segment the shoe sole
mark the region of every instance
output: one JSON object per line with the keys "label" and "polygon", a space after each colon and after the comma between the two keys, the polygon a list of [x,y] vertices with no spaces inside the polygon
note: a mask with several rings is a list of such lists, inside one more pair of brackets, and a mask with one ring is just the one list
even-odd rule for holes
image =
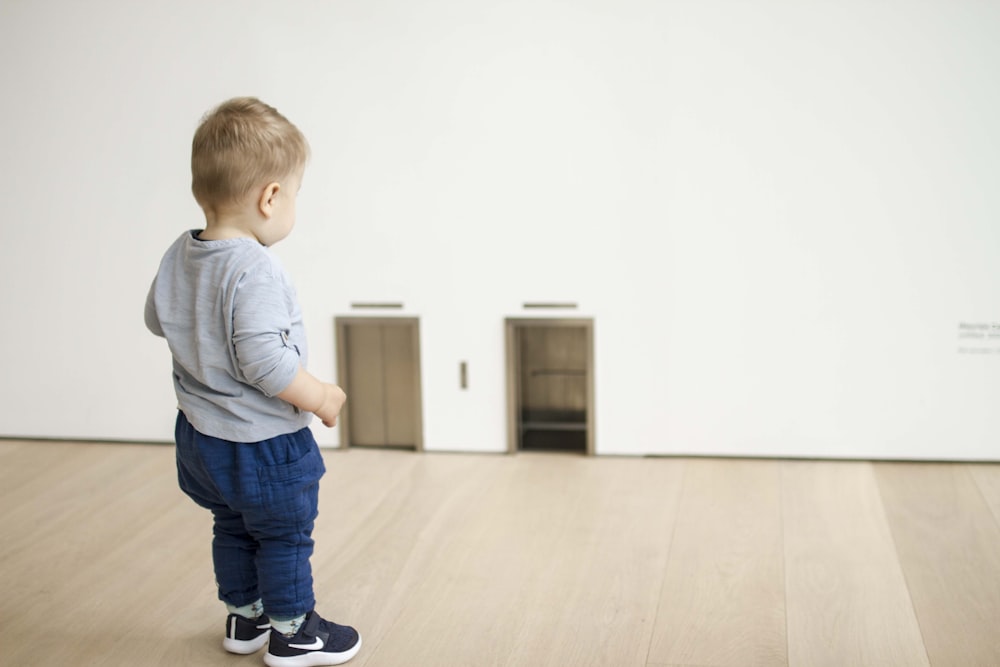
{"label": "shoe sole", "polygon": [[360,634],[357,643],[346,651],[336,653],[317,651],[296,656],[282,657],[266,653],[264,657],[264,663],[269,667],[324,667],[342,664],[352,659],[359,651],[362,645]]}
{"label": "shoe sole", "polygon": [[257,652],[267,644],[269,639],[270,631],[262,633],[259,637],[252,640],[237,640],[226,637],[223,641],[223,648],[228,652],[241,655],[249,655]]}

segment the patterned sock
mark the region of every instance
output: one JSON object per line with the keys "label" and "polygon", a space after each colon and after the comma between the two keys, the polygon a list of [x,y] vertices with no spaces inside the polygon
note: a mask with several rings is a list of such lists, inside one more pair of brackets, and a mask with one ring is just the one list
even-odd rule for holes
{"label": "patterned sock", "polygon": [[261,616],[264,611],[262,600],[258,599],[258,600],[248,605],[237,607],[230,604],[225,605],[230,614],[236,614],[247,619],[255,619]]}
{"label": "patterned sock", "polygon": [[303,625],[305,618],[304,614],[295,618],[287,620],[279,620],[271,619],[271,627],[288,637],[294,636]]}

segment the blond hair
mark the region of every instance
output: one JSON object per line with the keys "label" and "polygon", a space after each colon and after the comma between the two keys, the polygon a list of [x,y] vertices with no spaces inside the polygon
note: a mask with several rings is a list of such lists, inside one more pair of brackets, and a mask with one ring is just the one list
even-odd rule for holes
{"label": "blond hair", "polygon": [[271,182],[283,179],[303,168],[309,154],[309,147],[303,134],[274,108],[253,97],[241,97],[226,101],[204,116],[194,136],[191,155],[192,189],[195,198],[203,208],[240,203],[250,194]]}

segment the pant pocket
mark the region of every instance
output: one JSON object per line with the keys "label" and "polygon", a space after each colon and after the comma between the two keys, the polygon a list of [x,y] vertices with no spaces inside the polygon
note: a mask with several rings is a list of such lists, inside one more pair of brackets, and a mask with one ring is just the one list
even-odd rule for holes
{"label": "pant pocket", "polygon": [[318,449],[314,445],[304,456],[293,462],[263,467],[258,470],[264,512],[272,518],[288,522],[303,523],[316,519],[318,505],[318,484],[325,471],[325,465]]}

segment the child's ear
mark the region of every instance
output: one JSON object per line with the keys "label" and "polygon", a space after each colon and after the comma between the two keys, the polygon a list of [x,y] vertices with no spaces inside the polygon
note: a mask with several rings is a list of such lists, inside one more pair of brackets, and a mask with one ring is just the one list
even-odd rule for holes
{"label": "child's ear", "polygon": [[262,190],[259,202],[259,210],[264,217],[269,219],[273,214],[276,198],[281,188],[279,182],[272,182]]}

